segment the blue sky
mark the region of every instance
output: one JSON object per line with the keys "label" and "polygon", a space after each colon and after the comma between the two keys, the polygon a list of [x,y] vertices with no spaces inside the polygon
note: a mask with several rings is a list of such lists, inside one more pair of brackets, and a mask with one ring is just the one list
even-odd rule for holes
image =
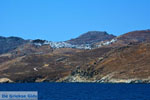
{"label": "blue sky", "polygon": [[135,30],[150,29],[150,0],[0,0],[0,36],[18,36],[27,39],[34,39],[38,38],[55,41],[60,41],[67,40],[71,38],[74,38],[88,31],[94,31],[92,30],[101,31],[106,31],[111,34],[118,35],[131,31]]}

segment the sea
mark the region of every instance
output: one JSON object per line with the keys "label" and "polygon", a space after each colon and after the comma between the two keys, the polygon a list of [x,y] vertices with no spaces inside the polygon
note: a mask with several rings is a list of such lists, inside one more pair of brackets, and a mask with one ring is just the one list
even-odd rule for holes
{"label": "sea", "polygon": [[0,84],[0,91],[37,91],[38,93],[38,100],[150,100],[150,84],[111,84],[93,83],[2,83],[4,84]]}

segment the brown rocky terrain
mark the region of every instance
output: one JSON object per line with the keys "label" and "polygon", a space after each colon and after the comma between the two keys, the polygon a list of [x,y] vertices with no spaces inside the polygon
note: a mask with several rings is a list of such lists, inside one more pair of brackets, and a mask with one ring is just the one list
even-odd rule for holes
{"label": "brown rocky terrain", "polygon": [[127,45],[131,43],[141,43],[146,41],[150,41],[150,30],[142,30],[140,31],[134,31],[126,33],[118,37],[117,38],[118,41],[116,41],[116,44],[120,44],[124,46],[125,45]]}
{"label": "brown rocky terrain", "polygon": [[87,65],[89,66],[83,66],[79,69],[76,71],[76,75],[79,75],[85,78],[90,81],[105,82],[130,82],[150,82],[150,43],[143,43],[139,44],[129,45],[127,46],[118,48],[110,51],[105,55],[95,59],[95,60],[90,61]]}
{"label": "brown rocky terrain", "polygon": [[[135,31],[127,33],[118,37],[113,37],[118,40],[106,46],[102,46],[98,48],[87,50],[71,48],[62,48],[52,49],[49,45],[45,44],[41,45],[36,45],[31,43],[27,43],[22,45],[17,46],[17,48],[7,53],[0,54],[0,82],[46,82],[44,81],[53,82],[101,82],[124,83],[150,83],[150,41],[149,43],[150,35],[150,30],[143,30],[141,31]],[[44,42],[45,41],[37,40],[33,41],[36,42]]]}
{"label": "brown rocky terrain", "polygon": [[[86,51],[82,51],[74,53],[67,53],[57,52],[56,54],[56,51],[44,54],[33,54],[21,56],[19,56],[15,58],[4,61],[6,62],[1,62],[0,66],[0,70],[1,78],[7,78],[13,81],[18,82],[25,82],[44,81],[56,81],[67,76],[71,75],[72,72],[77,68],[82,66],[87,63],[91,60],[95,58],[98,55],[96,54],[103,55],[103,53],[107,52],[111,50],[110,48],[101,48],[96,51],[98,52]],[[0,59],[3,59],[4,56],[3,55]],[[8,57],[7,55],[4,57]]]}
{"label": "brown rocky terrain", "polygon": [[4,37],[0,36],[0,54],[7,53],[11,51],[12,50],[16,49],[17,47],[26,43],[30,41],[26,40],[25,40],[21,38],[17,37]]}
{"label": "brown rocky terrain", "polygon": [[92,44],[103,41],[108,40],[110,40],[116,37],[117,36],[115,36],[111,34],[106,33],[108,32],[95,31],[90,31],[86,33],[85,33],[74,39],[68,40],[67,42],[74,45],[88,44]]}
{"label": "brown rocky terrain", "polygon": [[[139,43],[145,42],[146,41],[150,41],[150,30],[142,30],[138,31],[134,31],[126,33],[117,37],[113,38],[113,40],[116,40],[108,45],[107,44],[105,45],[101,45],[103,46],[118,47],[126,46],[130,44]],[[100,45],[100,44],[108,42],[108,41],[105,40],[105,41],[98,42],[94,45]]]}

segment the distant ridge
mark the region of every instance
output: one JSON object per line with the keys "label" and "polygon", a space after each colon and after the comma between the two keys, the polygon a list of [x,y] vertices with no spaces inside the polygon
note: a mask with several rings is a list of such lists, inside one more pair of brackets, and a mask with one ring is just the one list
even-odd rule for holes
{"label": "distant ridge", "polygon": [[110,40],[114,38],[115,37],[117,37],[111,34],[106,33],[108,32],[102,31],[90,31],[86,33],[85,33],[74,39],[69,40],[65,42],[75,45],[88,44],[93,44],[97,42],[105,41],[106,40]]}
{"label": "distant ridge", "polygon": [[0,36],[0,54],[9,52],[10,51],[15,49],[19,46],[23,44],[27,43],[27,40],[21,39],[23,38],[16,37],[10,36],[12,37],[4,37]]}

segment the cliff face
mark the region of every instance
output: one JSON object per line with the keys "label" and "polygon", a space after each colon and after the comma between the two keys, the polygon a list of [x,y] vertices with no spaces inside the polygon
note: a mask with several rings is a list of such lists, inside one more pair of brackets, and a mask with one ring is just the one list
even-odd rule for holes
{"label": "cliff face", "polygon": [[[150,83],[150,54],[149,29],[144,31],[138,31],[130,32],[118,37],[115,37],[116,41],[111,43],[108,45],[89,50],[78,49],[74,48],[60,48],[54,49],[48,44],[44,44],[45,41],[34,41],[35,43],[28,42],[24,44],[18,46],[14,49],[8,52],[9,53],[4,53],[0,55],[0,82],[46,82],[44,81],[53,82],[100,82],[123,83]],[[39,42],[43,44],[39,45]]]}

